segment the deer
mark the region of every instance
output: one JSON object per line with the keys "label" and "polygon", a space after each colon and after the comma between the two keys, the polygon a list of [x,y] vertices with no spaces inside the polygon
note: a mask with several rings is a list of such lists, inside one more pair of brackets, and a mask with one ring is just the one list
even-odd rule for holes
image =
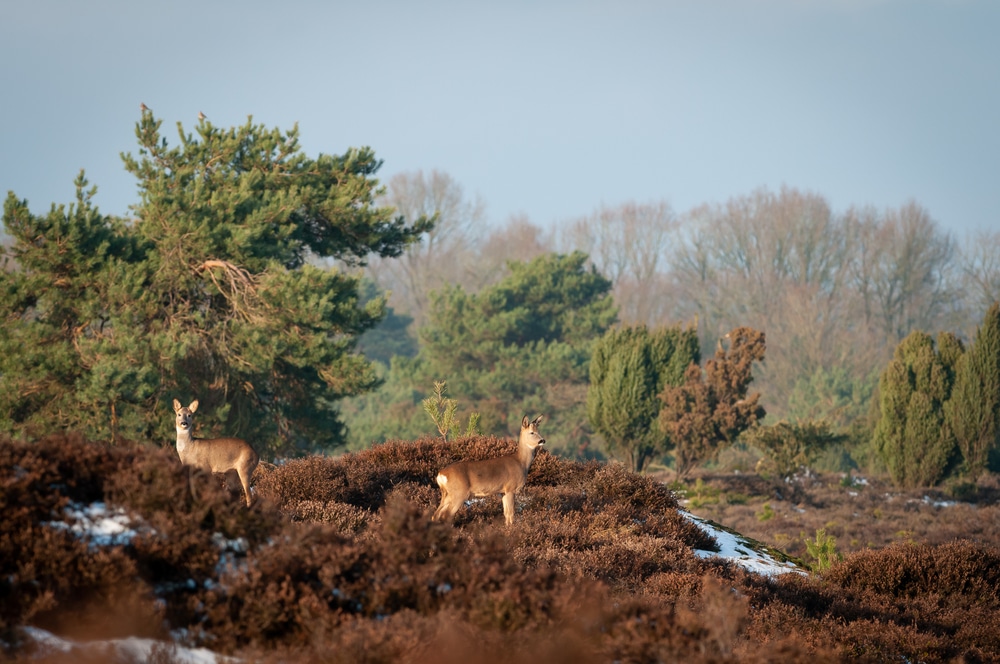
{"label": "deer", "polygon": [[185,408],[177,399],[173,399],[173,406],[176,416],[176,449],[181,462],[186,465],[216,473],[224,474],[233,469],[238,473],[245,494],[247,507],[251,507],[250,479],[259,462],[259,456],[249,444],[242,439],[230,437],[213,439],[198,439],[193,437],[193,416],[200,404],[196,399]]}
{"label": "deer", "polygon": [[525,484],[528,472],[538,449],[545,441],[538,430],[542,415],[529,422],[527,414],[522,418],[518,448],[514,453],[492,459],[459,461],[444,468],[438,473],[436,480],[441,490],[441,502],[432,517],[433,522],[451,519],[466,500],[473,496],[480,497],[502,494],[503,510],[507,526],[512,525],[514,518],[514,496]]}

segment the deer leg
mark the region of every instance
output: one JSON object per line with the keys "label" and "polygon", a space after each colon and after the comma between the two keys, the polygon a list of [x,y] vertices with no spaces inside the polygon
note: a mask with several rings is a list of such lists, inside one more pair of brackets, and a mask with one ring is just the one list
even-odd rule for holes
{"label": "deer leg", "polygon": [[447,492],[442,489],[442,496],[438,507],[432,517],[432,520],[437,521],[446,519],[448,515],[449,501],[449,497]]}
{"label": "deer leg", "polygon": [[243,488],[245,492],[246,503],[248,508],[250,508],[252,503],[251,498],[250,488],[249,477],[243,470],[238,470],[238,474]]}
{"label": "deer leg", "polygon": [[514,491],[504,492],[502,501],[505,519],[507,525],[511,525],[513,523],[514,515]]}

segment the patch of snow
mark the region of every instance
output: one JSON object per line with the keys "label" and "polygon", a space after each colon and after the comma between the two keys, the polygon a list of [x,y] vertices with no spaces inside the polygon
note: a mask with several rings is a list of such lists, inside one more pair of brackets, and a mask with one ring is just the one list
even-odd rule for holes
{"label": "patch of snow", "polygon": [[925,495],[923,498],[924,503],[938,508],[945,507],[953,507],[957,505],[959,501],[940,501],[931,499],[929,496]]}
{"label": "patch of snow", "polygon": [[791,561],[779,561],[762,549],[766,548],[760,543],[725,529],[714,523],[681,510],[681,515],[694,523],[717,542],[720,549],[719,552],[699,550],[695,550],[695,554],[702,558],[721,558],[729,560],[749,571],[769,576],[791,572],[806,574],[805,570]]}
{"label": "patch of snow", "polygon": [[66,529],[80,537],[88,540],[91,546],[104,546],[127,545],[139,532],[132,526],[132,519],[121,507],[110,511],[104,502],[95,502],[85,506],[78,503],[72,503],[64,509],[68,521],[56,521],[46,522],[45,525],[59,529]]}
{"label": "patch of snow", "polygon": [[842,481],[845,481],[847,486],[855,487],[858,486],[867,486],[869,483],[865,477],[854,475],[850,473],[841,474]]}
{"label": "patch of snow", "polygon": [[[220,551],[220,557],[215,569],[216,575],[221,578],[228,573],[246,571],[248,567],[246,556],[249,549],[249,543],[243,536],[235,539],[228,539],[222,533],[216,532],[212,536],[213,542]],[[211,579],[206,579],[205,588],[210,588],[216,583]]]}
{"label": "patch of snow", "polygon": [[134,637],[86,642],[78,642],[60,637],[41,629],[29,626],[23,628],[23,633],[37,645],[43,652],[50,653],[58,652],[65,653],[77,652],[90,658],[97,656],[103,657],[107,661],[134,662],[138,663],[149,661],[156,654],[169,653],[170,661],[182,664],[219,664],[224,663],[235,664],[242,661],[236,658],[220,655],[204,648],[188,648],[171,643],[151,639]]}

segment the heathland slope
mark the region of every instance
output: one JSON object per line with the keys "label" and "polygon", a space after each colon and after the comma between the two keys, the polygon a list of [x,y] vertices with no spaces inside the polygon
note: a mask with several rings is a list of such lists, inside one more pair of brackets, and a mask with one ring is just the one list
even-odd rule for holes
{"label": "heathland slope", "polygon": [[[610,464],[569,462],[541,452],[518,499],[515,525],[506,529],[498,499],[475,501],[450,524],[428,520],[438,499],[433,477],[441,466],[457,458],[494,456],[512,449],[515,442],[491,438],[394,442],[338,458],[310,457],[258,470],[255,505],[249,510],[214,478],[182,467],[172,449],[102,445],[64,435],[30,442],[0,442],[3,520],[0,532],[0,620],[7,657],[49,661],[104,661],[86,650],[48,651],[20,628],[28,626],[80,641],[139,636],[261,662],[587,661],[1000,661],[1000,548],[962,539],[938,545],[904,544],[853,553],[821,575],[760,575],[721,559],[695,554],[716,544],[678,509],[677,498],[663,483]],[[122,527],[99,537],[73,530],[88,509],[116,515]],[[179,652],[166,645],[156,651],[155,662],[182,661]]]}

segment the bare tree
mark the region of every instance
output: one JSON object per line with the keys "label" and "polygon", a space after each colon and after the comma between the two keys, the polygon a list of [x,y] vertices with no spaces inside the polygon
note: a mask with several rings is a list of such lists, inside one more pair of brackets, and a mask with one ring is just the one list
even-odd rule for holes
{"label": "bare tree", "polygon": [[614,207],[603,207],[589,216],[574,221],[563,233],[562,243],[569,249],[578,249],[588,254],[598,271],[612,281],[621,321],[631,324],[655,324],[661,322],[665,309],[662,295],[667,269],[668,247],[677,228],[676,217],[668,202],[660,202],[647,204],[627,203]]}
{"label": "bare tree", "polygon": [[995,302],[1000,301],[1000,232],[981,231],[968,236],[961,254],[962,291],[964,295],[964,303],[968,317],[965,328],[970,331],[977,326],[983,314]]}
{"label": "bare tree", "polygon": [[413,317],[417,327],[423,323],[430,292],[450,283],[461,282],[470,273],[471,249],[475,243],[475,237],[482,233],[486,224],[484,203],[477,197],[471,201],[466,198],[462,187],[449,174],[434,170],[427,174],[422,171],[397,174],[390,179],[382,203],[393,207],[407,219],[415,219],[421,216],[435,217],[434,230],[424,235],[420,243],[411,245],[400,258],[372,260],[368,272],[380,287],[391,292],[391,302],[396,309]]}
{"label": "bare tree", "polygon": [[467,261],[465,274],[462,283],[467,291],[474,292],[498,282],[509,274],[508,262],[513,260],[522,261],[529,261],[542,254],[553,251],[553,243],[551,235],[535,224],[526,215],[515,215],[510,217],[506,225],[494,230],[481,242],[477,243],[473,251],[474,257]]}
{"label": "bare tree", "polygon": [[673,273],[678,288],[701,321],[703,340],[709,346],[724,331],[743,324],[752,324],[761,329],[770,327],[774,318],[785,314],[786,287],[804,288],[815,298],[830,300],[839,296],[846,280],[845,265],[850,249],[849,239],[823,197],[784,187],[778,195],[763,189],[748,196],[734,198],[720,206],[703,206],[692,211],[685,220],[685,235],[673,254]]}
{"label": "bare tree", "polygon": [[784,187],[778,194],[763,189],[716,206],[703,206],[692,211],[683,219],[682,238],[672,257],[673,290],[677,295],[676,317],[698,318],[702,348],[711,348],[726,330],[745,325],[766,331],[771,352],[758,371],[758,382],[772,412],[781,417],[798,380],[824,367],[847,365],[860,371],[870,359],[868,343],[855,344],[859,330],[850,315],[850,264],[855,245],[844,219],[833,214],[824,197]]}
{"label": "bare tree", "polygon": [[937,331],[949,317],[958,299],[952,285],[952,272],[955,256],[955,243],[947,233],[941,232],[925,210],[913,201],[895,209],[890,209],[881,214],[870,208],[848,211],[849,232],[858,240],[852,268],[852,285],[860,300],[861,312],[865,320],[880,336],[879,343],[892,348],[912,330]]}

